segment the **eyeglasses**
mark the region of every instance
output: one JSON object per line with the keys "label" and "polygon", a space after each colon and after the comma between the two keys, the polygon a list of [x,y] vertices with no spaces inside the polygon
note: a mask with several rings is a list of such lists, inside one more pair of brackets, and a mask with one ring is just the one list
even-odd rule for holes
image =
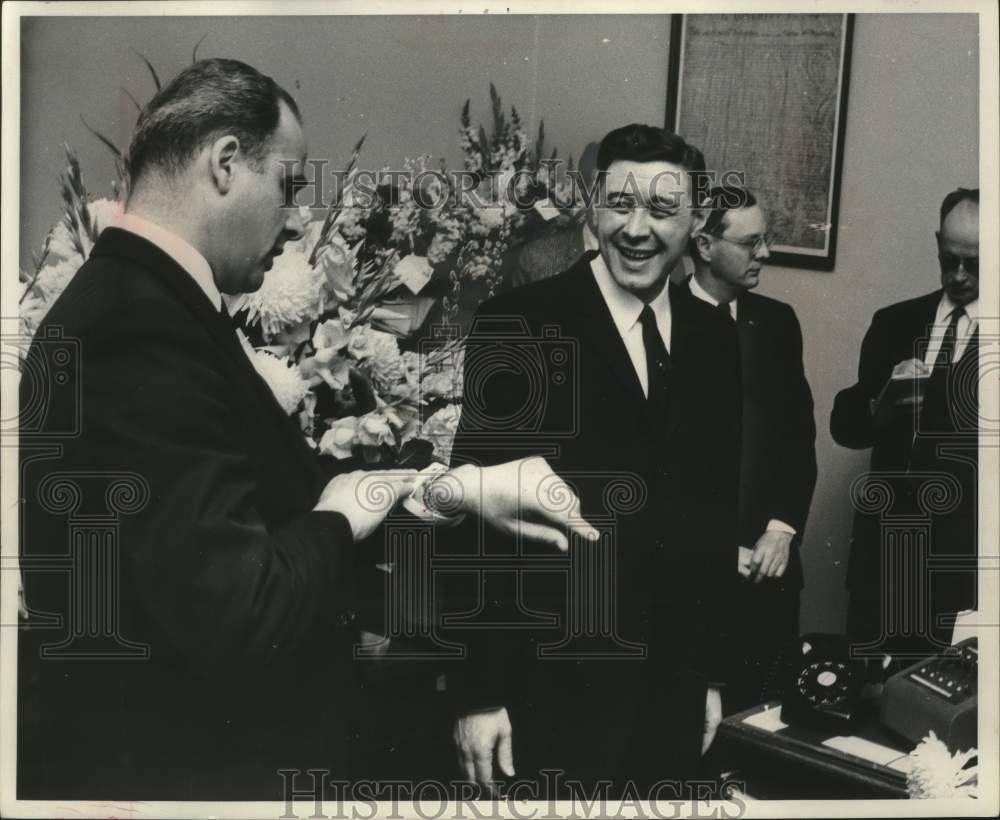
{"label": "eyeglasses", "polygon": [[736,240],[721,236],[713,235],[714,238],[747,248],[755,256],[765,246],[770,247],[775,243],[776,239],[774,234],[769,233],[757,237],[744,240]]}
{"label": "eyeglasses", "polygon": [[957,270],[960,264],[966,272],[973,276],[978,276],[979,270],[979,257],[961,257],[957,255],[945,252],[938,255],[939,261],[944,270]]}

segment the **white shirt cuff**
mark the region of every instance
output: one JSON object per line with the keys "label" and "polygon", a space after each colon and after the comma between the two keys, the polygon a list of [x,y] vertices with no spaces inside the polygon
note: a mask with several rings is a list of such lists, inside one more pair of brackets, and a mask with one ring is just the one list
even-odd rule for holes
{"label": "white shirt cuff", "polygon": [[770,519],[765,530],[784,532],[793,535],[797,535],[797,530],[781,520],[775,519]]}

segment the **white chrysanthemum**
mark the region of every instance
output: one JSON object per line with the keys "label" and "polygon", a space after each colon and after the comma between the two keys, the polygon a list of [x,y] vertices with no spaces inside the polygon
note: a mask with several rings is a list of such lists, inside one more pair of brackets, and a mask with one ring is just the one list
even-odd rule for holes
{"label": "white chrysanthemum", "polygon": [[419,437],[430,442],[434,448],[434,455],[446,464],[450,464],[451,452],[461,413],[461,408],[457,405],[451,404],[439,410],[432,415],[423,423]]}
{"label": "white chrysanthemum", "polygon": [[[97,237],[108,227],[117,225],[123,211],[121,203],[115,200],[103,199],[98,199],[87,203],[87,208]],[[78,266],[83,261],[73,241],[71,231],[62,219],[52,229],[49,236],[49,254],[60,259],[78,259]]]}
{"label": "white chrysanthemum", "polygon": [[476,215],[480,223],[488,230],[498,229],[503,226],[505,219],[505,214],[503,206],[499,203],[488,203],[475,211]]}
{"label": "white chrysanthemum", "polygon": [[44,266],[39,273],[35,283],[36,288],[50,304],[61,294],[79,269],[82,264],[82,258],[78,255],[68,259],[62,259]]}
{"label": "white chrysanthemum", "polygon": [[311,267],[304,253],[290,251],[286,248],[285,253],[275,258],[273,268],[267,272],[260,290],[246,295],[245,305],[249,322],[259,322],[265,336],[269,340],[283,331],[315,318],[319,315],[321,291],[324,279],[322,272]]}
{"label": "white chrysanthemum", "polygon": [[398,382],[404,378],[404,367],[402,357],[399,350],[397,338],[392,334],[372,329],[369,325],[362,325],[351,329],[347,350],[350,356],[363,363],[371,374],[380,393],[386,393]]}
{"label": "white chrysanthemum", "polygon": [[934,732],[930,732],[910,754],[912,767],[907,776],[907,789],[910,797],[919,799],[968,798],[978,797],[978,766],[964,768],[967,762],[979,754],[975,748],[952,755],[942,741],[937,738]]}
{"label": "white chrysanthemum", "polygon": [[[19,334],[26,337],[32,337],[52,304],[32,290],[19,304]],[[28,283],[22,283],[22,295]]]}
{"label": "white chrysanthemum", "polygon": [[258,373],[268,385],[278,402],[287,414],[291,414],[298,407],[309,392],[309,384],[302,376],[298,367],[285,358],[280,358],[265,351],[256,351],[251,360]]}

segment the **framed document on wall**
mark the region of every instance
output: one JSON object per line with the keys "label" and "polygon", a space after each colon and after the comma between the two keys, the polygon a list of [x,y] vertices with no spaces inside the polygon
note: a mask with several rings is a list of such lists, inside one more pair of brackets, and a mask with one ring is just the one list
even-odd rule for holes
{"label": "framed document on wall", "polygon": [[831,271],[835,263],[838,209],[853,22],[852,14],[717,14],[713,15],[676,15],[672,22],[666,125],[704,151],[708,168],[719,176],[725,172],[743,172],[745,184],[758,195],[776,239],[770,254],[775,264]]}

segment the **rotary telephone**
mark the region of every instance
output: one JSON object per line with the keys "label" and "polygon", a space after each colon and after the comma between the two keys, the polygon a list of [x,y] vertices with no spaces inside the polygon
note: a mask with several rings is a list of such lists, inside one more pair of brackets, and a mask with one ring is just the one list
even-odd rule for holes
{"label": "rotary telephone", "polygon": [[825,633],[810,633],[802,636],[789,644],[783,652],[781,664],[783,670],[782,693],[782,720],[790,725],[808,725],[839,731],[859,719],[862,690],[867,680],[865,663],[850,657],[849,644],[845,636]]}

